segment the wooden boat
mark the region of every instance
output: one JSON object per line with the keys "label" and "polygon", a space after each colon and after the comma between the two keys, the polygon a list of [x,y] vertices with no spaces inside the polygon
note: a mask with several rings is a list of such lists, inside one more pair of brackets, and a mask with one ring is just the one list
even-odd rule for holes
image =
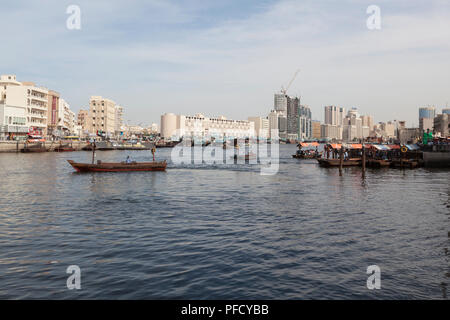
{"label": "wooden boat", "polygon": [[[326,159],[318,158],[317,161],[318,161],[320,166],[327,167],[339,167],[340,165],[340,159]],[[362,162],[363,161],[359,158],[351,158],[347,160],[343,160],[343,166],[361,166]]]}
{"label": "wooden boat", "polygon": [[150,162],[133,162],[129,163],[123,162],[114,163],[97,161],[97,164],[77,163],[72,160],[67,160],[72,167],[78,172],[120,172],[143,171],[165,171],[167,165],[167,161],[157,162],[156,161]]}
{"label": "wooden boat", "polygon": [[39,144],[35,144],[31,145],[25,144],[24,148],[20,150],[23,153],[35,153],[42,152],[46,152],[49,150],[41,143],[37,143]]}
{"label": "wooden boat", "polygon": [[391,166],[393,168],[407,168],[412,169],[416,168],[420,166],[420,162],[418,160],[408,159],[396,159],[392,161]]}
{"label": "wooden boat", "polygon": [[316,152],[308,153],[297,153],[291,156],[294,158],[299,159],[317,159],[322,157],[321,153],[314,153]]}
{"label": "wooden boat", "polygon": [[59,145],[59,146],[54,148],[54,151],[57,152],[68,152],[77,151],[73,147],[67,144],[65,145]]}
{"label": "wooden boat", "polygon": [[366,165],[369,167],[375,168],[388,167],[391,165],[391,161],[390,160],[376,159],[369,159],[366,161]]}

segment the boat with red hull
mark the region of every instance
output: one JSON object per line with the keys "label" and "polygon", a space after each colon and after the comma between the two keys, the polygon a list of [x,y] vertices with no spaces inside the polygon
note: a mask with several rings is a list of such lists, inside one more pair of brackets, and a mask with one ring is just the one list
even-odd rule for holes
{"label": "boat with red hull", "polygon": [[98,162],[93,164],[83,163],[77,163],[72,160],[67,160],[72,167],[78,172],[122,172],[145,171],[165,171],[167,165],[167,161],[156,162],[158,161],[148,162],[130,162],[132,163],[120,162],[116,163],[112,162],[106,162],[96,161]]}

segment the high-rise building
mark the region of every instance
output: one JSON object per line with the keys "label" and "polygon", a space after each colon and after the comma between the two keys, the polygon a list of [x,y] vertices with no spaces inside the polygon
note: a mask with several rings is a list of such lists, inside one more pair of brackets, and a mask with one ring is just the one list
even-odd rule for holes
{"label": "high-rise building", "polygon": [[298,139],[302,140],[307,139],[311,139],[312,137],[312,124],[311,120],[312,116],[311,110],[309,106],[301,105],[300,105],[298,109]]}
{"label": "high-rise building", "polygon": [[275,111],[279,111],[280,112],[285,116],[287,116],[288,100],[288,96],[284,94],[280,93],[281,94],[274,94],[274,107]]}
{"label": "high-rise building", "polygon": [[324,116],[325,114],[324,124],[336,125],[340,126],[343,125],[343,120],[345,116],[345,108],[334,106],[325,106],[325,111]]}
{"label": "high-rise building", "polygon": [[314,139],[318,140],[321,139],[321,125],[320,121],[314,120],[312,120],[311,123],[312,133],[311,138]]}
{"label": "high-rise building", "polygon": [[433,105],[433,107],[423,107],[419,108],[419,120],[422,118],[429,118],[434,119],[436,114],[436,109]]}
{"label": "high-rise building", "polygon": [[299,127],[299,115],[300,99],[297,97],[291,97],[287,96],[287,134],[289,134],[294,139],[298,139]]}
{"label": "high-rise building", "polygon": [[90,129],[90,133],[95,133],[100,132],[104,133],[106,137],[114,137],[116,127],[115,122],[116,109],[115,108],[116,105],[114,101],[100,96],[92,96],[90,99],[90,109],[91,121],[92,125]]}

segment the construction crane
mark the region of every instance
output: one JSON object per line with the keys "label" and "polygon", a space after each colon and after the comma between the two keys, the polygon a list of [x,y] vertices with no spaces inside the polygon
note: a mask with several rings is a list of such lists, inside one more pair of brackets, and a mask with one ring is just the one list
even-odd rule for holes
{"label": "construction crane", "polygon": [[289,88],[297,76],[300,70],[301,69],[297,69],[294,75],[286,87],[285,89],[282,85],[281,90],[281,91],[285,96]]}

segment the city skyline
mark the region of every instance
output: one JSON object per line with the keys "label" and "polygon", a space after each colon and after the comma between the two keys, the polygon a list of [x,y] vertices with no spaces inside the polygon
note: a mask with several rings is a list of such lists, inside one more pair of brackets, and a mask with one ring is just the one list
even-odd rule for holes
{"label": "city skyline", "polygon": [[[408,126],[418,126],[417,109],[422,106],[435,105],[439,111],[449,100],[447,89],[450,83],[445,71],[450,69],[449,54],[450,23],[446,17],[450,11],[450,4],[438,0],[423,4],[418,1],[398,2],[378,1],[381,11],[381,30],[368,30],[366,25],[368,1],[345,1],[338,5],[327,1],[279,1],[210,3],[191,1],[185,3],[156,1],[132,4],[115,2],[78,2],[81,12],[81,30],[66,29],[67,4],[49,0],[45,5],[18,1],[5,10],[4,23],[14,29],[14,35],[6,33],[0,47],[3,51],[0,68],[2,74],[14,74],[23,81],[34,81],[37,85],[55,89],[68,101],[75,112],[87,107],[91,95],[103,95],[127,107],[127,118],[135,122],[156,123],[164,112],[185,113],[200,112],[242,119],[252,116],[266,116],[273,103],[273,95],[286,85],[298,67],[300,72],[287,94],[301,96],[302,103],[311,107],[313,119],[323,120],[323,107],[331,104],[347,108],[358,107],[363,114],[372,114],[376,122],[406,119]],[[27,39],[26,45],[19,43],[17,39]]]}

